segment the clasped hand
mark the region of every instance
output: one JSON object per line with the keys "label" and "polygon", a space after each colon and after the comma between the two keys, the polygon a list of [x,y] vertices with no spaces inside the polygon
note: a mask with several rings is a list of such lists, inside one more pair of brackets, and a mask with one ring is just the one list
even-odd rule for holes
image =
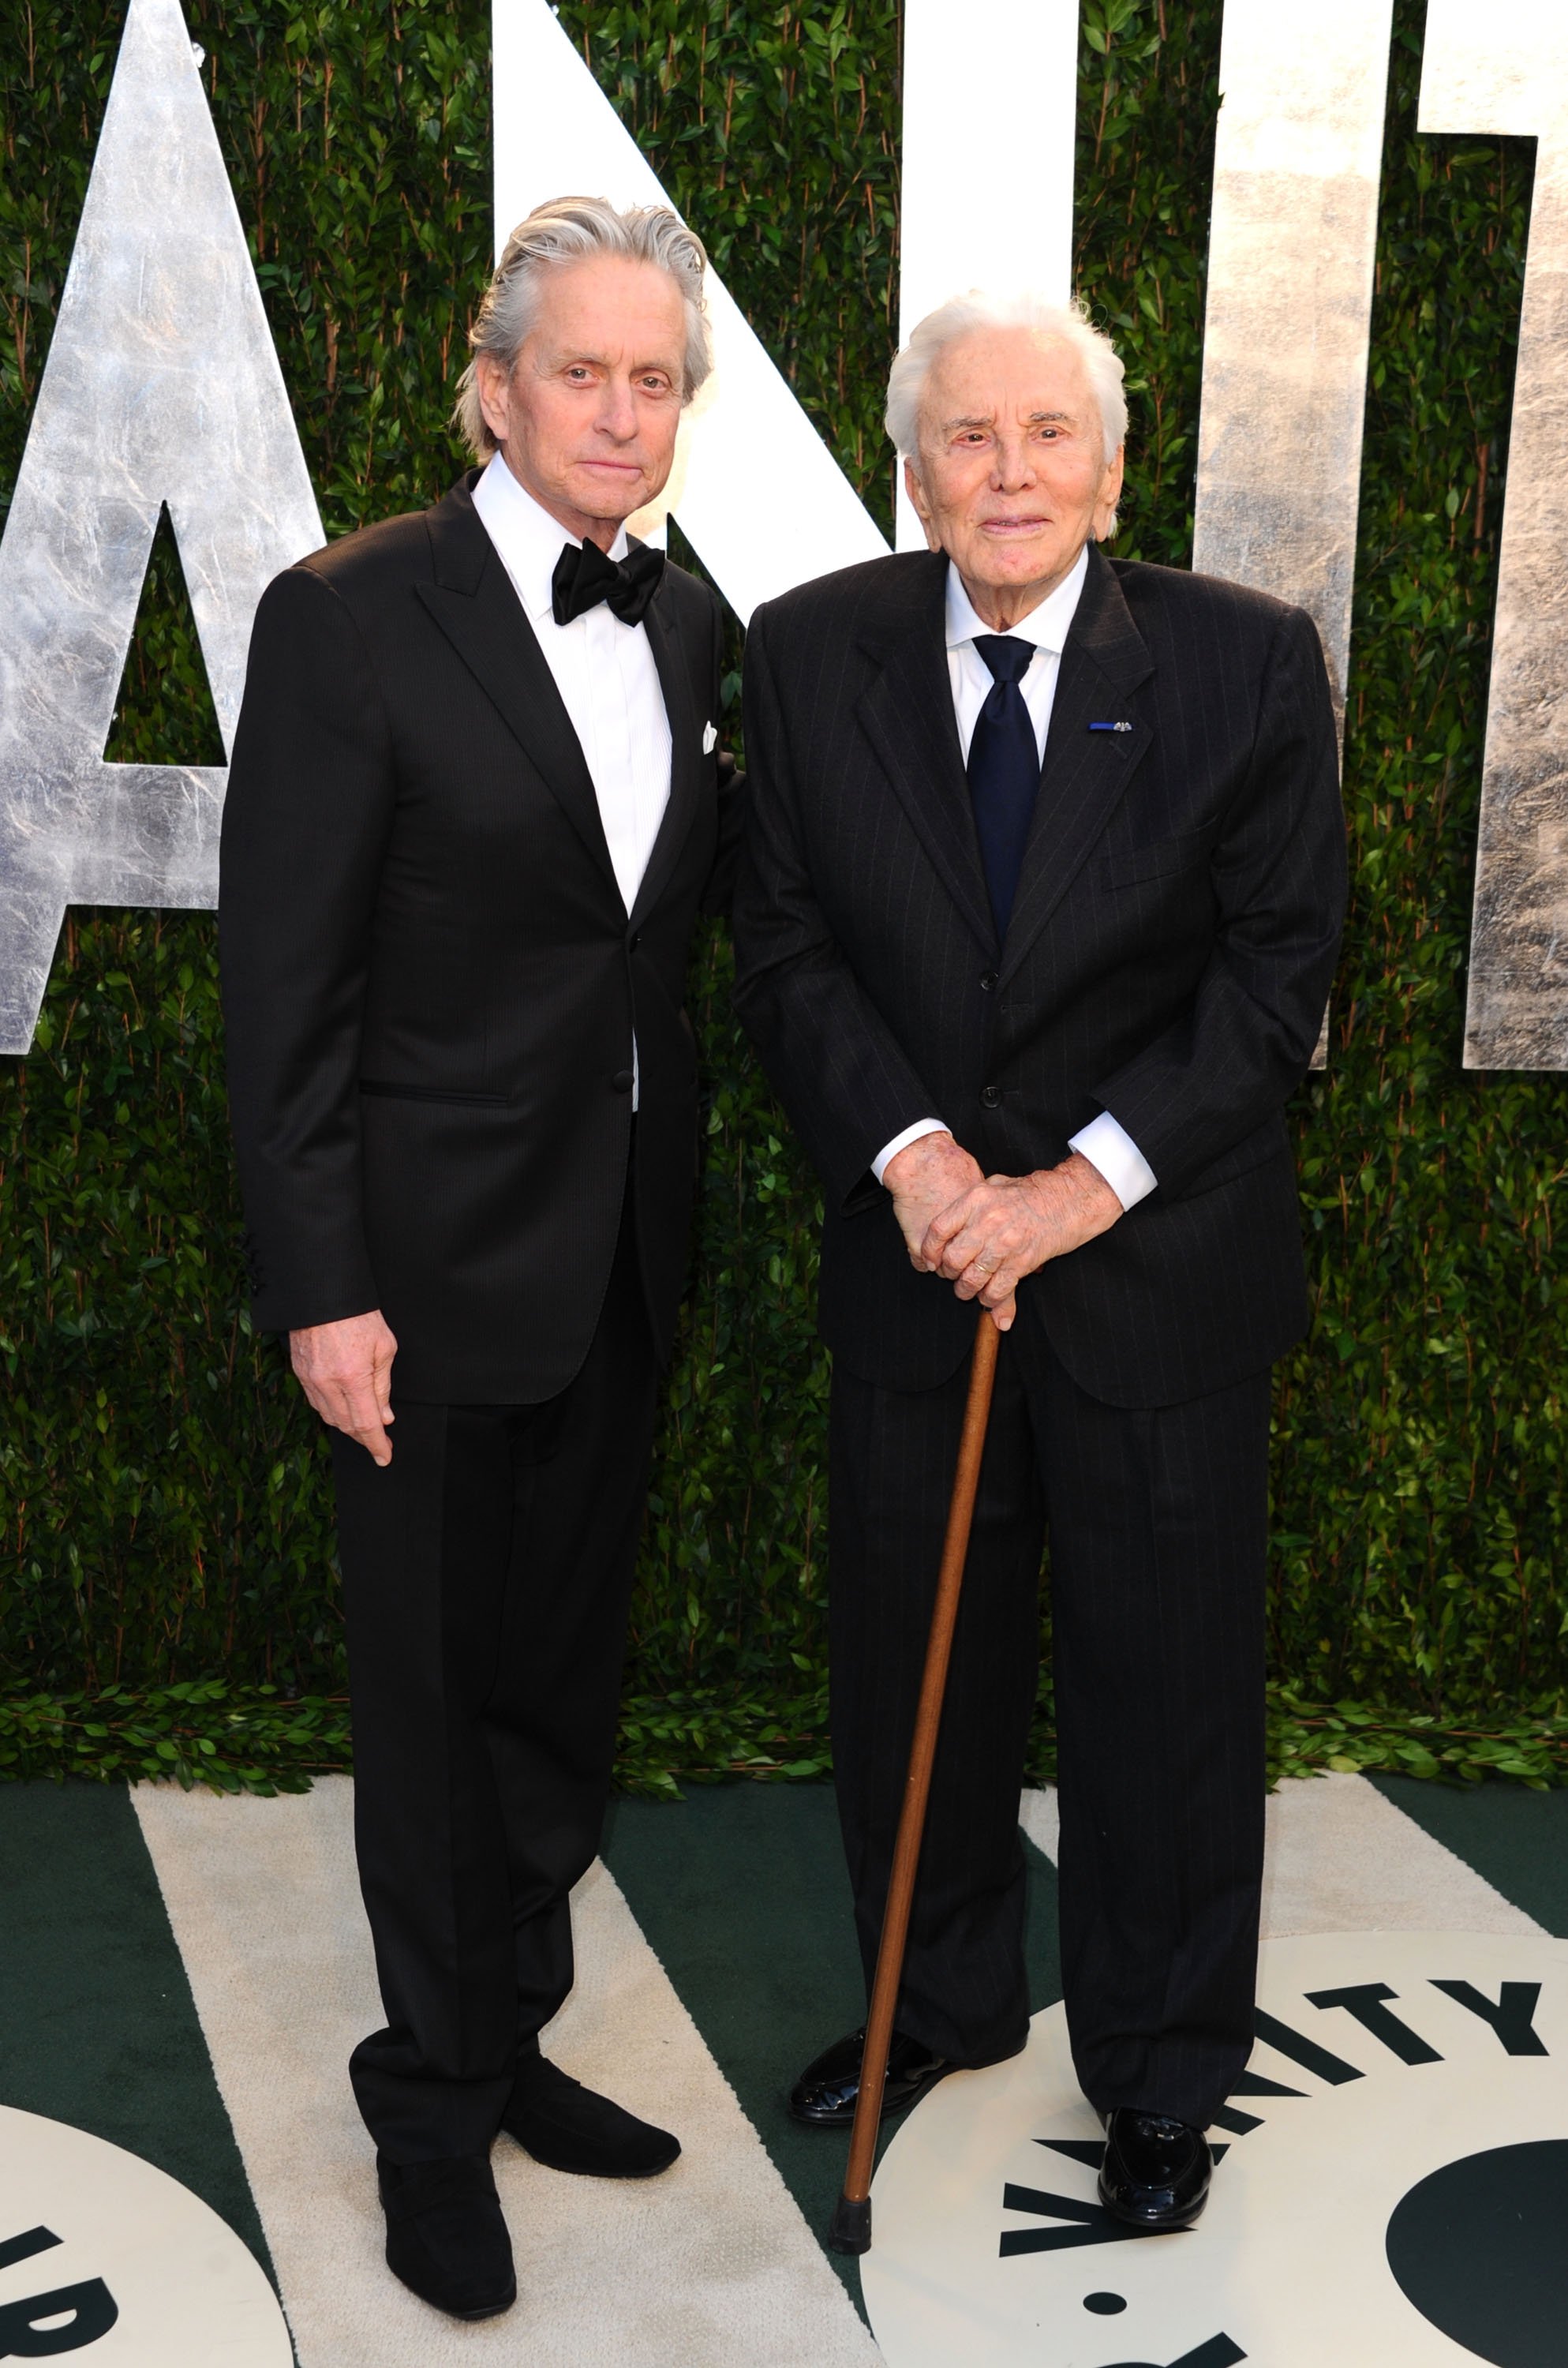
{"label": "clasped hand", "polygon": [[1123,1214],[1122,1202],[1091,1163],[1075,1152],[1059,1167],[1019,1177],[984,1176],[976,1161],[947,1133],[921,1137],[890,1160],[883,1175],[914,1267],[950,1280],[960,1299],[979,1299],[1003,1332],[1010,1328],[1016,1315],[1016,1290],[1027,1275],[1108,1229]]}

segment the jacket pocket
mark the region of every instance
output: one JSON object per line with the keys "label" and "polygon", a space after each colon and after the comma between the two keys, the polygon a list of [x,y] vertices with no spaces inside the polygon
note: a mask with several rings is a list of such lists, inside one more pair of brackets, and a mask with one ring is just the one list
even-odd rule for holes
{"label": "jacket pocket", "polygon": [[1207,831],[1182,834],[1130,849],[1121,854],[1107,853],[1100,863],[1100,884],[1113,890],[1182,872],[1207,860],[1211,838]]}
{"label": "jacket pocket", "polygon": [[1294,1164],[1282,1117],[1275,1116],[1210,1164],[1182,1192],[1170,1196],[1167,1205],[1176,1206],[1193,1201],[1240,1179],[1273,1161],[1284,1159],[1294,1180]]}
{"label": "jacket pocket", "polygon": [[506,1108],[510,1099],[503,1095],[445,1089],[402,1084],[391,1081],[359,1079],[358,1091],[365,1096],[446,1105]]}

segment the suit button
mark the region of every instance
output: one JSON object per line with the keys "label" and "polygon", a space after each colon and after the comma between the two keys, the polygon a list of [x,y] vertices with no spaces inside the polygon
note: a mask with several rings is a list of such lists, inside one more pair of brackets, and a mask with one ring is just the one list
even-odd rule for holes
{"label": "suit button", "polygon": [[988,1085],[982,1089],[980,1099],[982,1106],[989,1110],[999,1107],[1003,1098],[1001,1088]]}
{"label": "suit button", "polygon": [[983,991],[990,993],[994,990],[998,983],[998,974],[993,970],[981,975],[979,984]]}
{"label": "suit button", "polygon": [[610,1081],[614,1090],[619,1093],[630,1093],[633,1085],[633,1072],[630,1069],[623,1069],[615,1073]]}
{"label": "suit button", "polygon": [[629,950],[635,951],[640,948],[642,941],[642,933],[640,930],[631,934],[629,939]]}

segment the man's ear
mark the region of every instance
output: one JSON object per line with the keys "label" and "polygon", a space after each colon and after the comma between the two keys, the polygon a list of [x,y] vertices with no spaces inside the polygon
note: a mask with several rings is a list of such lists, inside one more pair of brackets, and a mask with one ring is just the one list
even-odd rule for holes
{"label": "man's ear", "polygon": [[941,547],[923,487],[913,460],[906,457],[903,462],[904,485],[908,497],[926,535],[929,550],[937,552]]}
{"label": "man's ear", "polygon": [[1096,505],[1092,525],[1092,539],[1097,542],[1106,538],[1111,518],[1115,515],[1123,490],[1125,446],[1120,444],[1105,470]]}
{"label": "man's ear", "polygon": [[483,416],[493,436],[504,443],[510,432],[509,412],[506,398],[510,376],[497,359],[488,354],[481,354],[475,358],[475,381]]}

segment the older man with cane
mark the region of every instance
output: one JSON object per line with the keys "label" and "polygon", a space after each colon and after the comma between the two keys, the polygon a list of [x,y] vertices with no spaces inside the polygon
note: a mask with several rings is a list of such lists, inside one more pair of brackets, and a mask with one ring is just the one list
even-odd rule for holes
{"label": "older man with cane", "polygon": [[[841,1819],[868,1975],[878,1946],[978,1314],[1004,1332],[889,2063],[884,2109],[906,2106],[952,2068],[996,2063],[1023,2047],[1028,2021],[1018,1800],[1038,1668],[1038,1582],[1049,1528],[1060,1771],[1062,1971],[1076,2073],[1108,2128],[1100,2192],[1110,2213],[1150,2231],[1190,2226],[1210,2189],[1208,2127],[1250,2054],[1263,1844],[1265,1588],[1270,1365],[1305,1328],[1307,1299],[1285,1104],[1308,1066],[1335,967],[1346,869],[1330,695],[1315,631],[1304,613],[1234,586],[1106,556],[1121,484],[1126,415],[1119,359],[1076,309],[971,293],[922,321],[892,368],[887,417],[930,549],[845,571],[768,603],[752,620],[746,662],[752,825],[736,910],[739,1008],[825,1187],[820,1318],[834,1356],[830,1480],[833,1727]],[[792,2090],[796,2118],[829,2129],[853,2118],[865,2041],[858,2032],[826,2048]]]}

